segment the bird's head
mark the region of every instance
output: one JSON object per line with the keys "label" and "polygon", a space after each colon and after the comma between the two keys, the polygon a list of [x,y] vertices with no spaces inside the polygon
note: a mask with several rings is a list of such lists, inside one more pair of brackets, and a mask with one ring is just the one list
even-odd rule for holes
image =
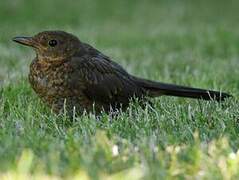
{"label": "bird's head", "polygon": [[41,32],[36,35],[32,37],[24,37],[22,36],[13,38],[13,41],[24,45],[29,46],[34,48],[38,57],[43,59],[47,61],[58,61],[64,59],[65,59],[71,56],[76,52],[80,45],[81,44],[79,39],[73,35],[62,31],[43,31],[45,32]]}

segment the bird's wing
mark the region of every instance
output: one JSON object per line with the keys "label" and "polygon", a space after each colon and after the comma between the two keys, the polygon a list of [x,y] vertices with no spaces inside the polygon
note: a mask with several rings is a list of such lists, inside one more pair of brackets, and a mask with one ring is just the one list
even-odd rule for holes
{"label": "bird's wing", "polygon": [[81,87],[84,87],[83,92],[89,99],[97,103],[114,105],[119,104],[124,105],[128,104],[130,98],[135,97],[133,96],[139,97],[142,93],[141,88],[139,88],[131,77],[122,67],[108,59],[103,58],[100,56],[96,57],[92,57],[80,58],[76,59],[77,65],[77,70],[79,81]]}

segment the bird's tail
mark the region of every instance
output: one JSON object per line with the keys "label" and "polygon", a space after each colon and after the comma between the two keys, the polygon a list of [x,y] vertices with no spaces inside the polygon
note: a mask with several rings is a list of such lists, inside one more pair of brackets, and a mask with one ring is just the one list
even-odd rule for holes
{"label": "bird's tail", "polygon": [[160,82],[156,82],[139,78],[135,77],[134,76],[135,81],[138,85],[144,89],[145,89],[149,96],[154,97],[155,97],[163,95],[171,96],[184,97],[200,99],[209,100],[223,101],[227,98],[232,96],[231,95],[223,92],[209,90],[196,88],[189,87],[171,84],[162,83]]}

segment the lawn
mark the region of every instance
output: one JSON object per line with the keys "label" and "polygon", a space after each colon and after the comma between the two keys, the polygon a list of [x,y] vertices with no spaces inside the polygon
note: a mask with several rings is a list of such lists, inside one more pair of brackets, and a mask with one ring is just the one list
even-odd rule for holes
{"label": "lawn", "polygon": [[[239,179],[239,173],[239,76],[239,31],[238,0],[225,1],[221,0],[198,1],[182,0],[122,0],[118,1],[108,0],[55,1],[43,0],[39,1],[35,0],[1,0],[0,5],[0,179],[80,179],[215,179]],[[54,114],[42,103],[30,87],[27,77],[31,60],[35,55],[33,51],[28,48],[22,47],[12,42],[12,37],[20,35],[33,35],[43,30],[56,30],[64,30],[75,34],[83,41],[92,45],[118,62],[132,74],[154,80],[191,86],[225,91],[231,93],[234,97],[222,103],[201,101],[183,98],[161,97],[152,100],[153,104],[143,109],[138,106],[137,102],[131,104],[127,111],[112,119],[103,113],[100,119],[91,114],[85,114],[76,118],[75,122],[70,122],[68,117]]]}

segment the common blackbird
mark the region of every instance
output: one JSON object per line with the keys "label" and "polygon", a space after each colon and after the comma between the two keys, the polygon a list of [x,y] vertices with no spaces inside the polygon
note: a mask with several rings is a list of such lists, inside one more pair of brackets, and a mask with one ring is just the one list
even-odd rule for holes
{"label": "common blackbird", "polygon": [[103,110],[107,112],[120,108],[126,108],[132,98],[144,99],[146,97],[155,97],[163,95],[184,97],[208,100],[222,101],[231,95],[221,92],[189,87],[152,81],[136,77],[126,72],[121,66],[114,62],[110,58],[88,44],[82,42],[74,35],[61,31],[44,31],[32,37],[15,37],[12,41],[25,45],[33,47],[36,53],[36,57],[32,62],[30,66],[29,80],[32,87],[42,100],[46,103],[57,113],[61,112],[65,108],[69,111],[75,110],[77,112],[81,113],[84,111],[92,111],[97,113]]}

